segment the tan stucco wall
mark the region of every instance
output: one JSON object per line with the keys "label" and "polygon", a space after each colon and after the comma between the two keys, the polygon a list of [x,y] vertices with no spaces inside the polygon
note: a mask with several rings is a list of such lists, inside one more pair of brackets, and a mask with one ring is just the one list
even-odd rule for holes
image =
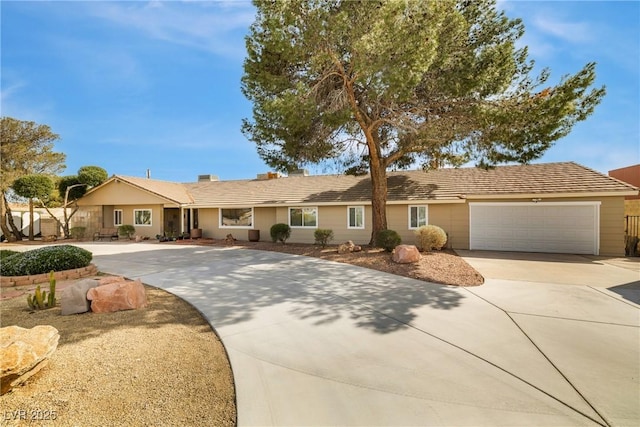
{"label": "tan stucco wall", "polygon": [[[135,235],[152,238],[153,239],[157,235],[163,233],[163,224],[164,220],[163,215],[164,207],[159,205],[148,205],[140,204],[135,206],[121,205],[114,205],[110,211],[111,215],[105,215],[104,219],[105,227],[113,227],[113,209],[121,209],[123,212],[122,220],[124,225],[133,225],[135,228]],[[146,226],[134,225],[134,210],[138,209],[149,209],[152,211],[151,226]]]}

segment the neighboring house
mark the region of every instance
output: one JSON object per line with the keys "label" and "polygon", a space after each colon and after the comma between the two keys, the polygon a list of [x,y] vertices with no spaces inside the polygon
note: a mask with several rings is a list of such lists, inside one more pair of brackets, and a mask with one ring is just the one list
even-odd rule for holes
{"label": "neighboring house", "polygon": [[[609,176],[610,176],[626,183],[636,187],[640,187],[640,164],[630,166],[609,171]],[[640,215],[640,195],[625,196],[625,215]]]}
{"label": "neighboring house", "polygon": [[[633,195],[631,196],[626,196],[624,204],[625,226],[625,233],[629,236],[640,237],[640,195]],[[636,187],[640,187],[640,164],[635,165],[609,171],[609,176],[612,177]],[[633,253],[638,254],[638,251],[633,248],[633,241],[628,242],[627,253]]]}
{"label": "neighboring house", "polygon": [[[387,208],[388,228],[397,231],[406,243],[415,243],[414,229],[426,224],[439,225],[449,234],[449,247],[460,249],[624,255],[624,197],[639,194],[637,188],[572,162],[497,167],[490,170],[475,168],[457,168],[428,171],[388,172],[388,199]],[[241,240],[247,239],[248,230],[262,230],[262,239],[268,238],[272,224],[287,223],[292,227],[291,242],[313,243],[316,228],[333,229],[336,243],[351,239],[358,244],[367,244],[371,234],[370,176],[327,175],[313,176],[298,174],[285,177],[270,173],[251,180],[219,181],[207,175],[199,176],[199,182],[182,184],[135,177],[115,176],[87,193],[77,204],[95,219],[94,224],[77,224],[92,227],[109,227],[125,224],[135,225],[137,235],[152,237],[165,233],[177,233],[199,229],[205,237],[220,239],[230,233]]]}

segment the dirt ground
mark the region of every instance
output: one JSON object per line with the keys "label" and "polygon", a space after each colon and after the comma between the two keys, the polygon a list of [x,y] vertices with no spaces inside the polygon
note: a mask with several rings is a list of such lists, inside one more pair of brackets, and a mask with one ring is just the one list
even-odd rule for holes
{"label": "dirt ground", "polygon": [[[59,307],[35,312],[28,309],[25,296],[14,297],[21,289],[3,289],[0,298],[0,326],[16,325],[27,328],[41,324],[52,325],[61,333],[58,348],[51,358],[49,365],[28,382],[1,397],[3,426],[34,424],[63,426],[146,425],[233,426],[236,422],[235,392],[232,373],[224,348],[213,330],[195,309],[180,299],[164,291],[146,286],[148,306],[143,309],[101,314],[89,313],[61,317]],[[335,245],[326,248],[310,245],[236,241],[234,246],[250,249],[277,251],[347,263],[431,282],[461,286],[482,285],[483,277],[451,250],[438,251],[426,254],[416,264],[397,264],[391,261],[391,254],[375,248],[363,248],[362,252],[339,255]],[[200,239],[161,243],[229,246],[222,240]]]}

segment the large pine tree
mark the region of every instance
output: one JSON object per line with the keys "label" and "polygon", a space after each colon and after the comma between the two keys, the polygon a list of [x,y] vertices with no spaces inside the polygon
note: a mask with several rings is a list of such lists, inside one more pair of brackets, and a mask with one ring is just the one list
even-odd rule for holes
{"label": "large pine tree", "polygon": [[256,0],[257,16],[247,38],[247,55],[242,82],[243,93],[253,104],[253,119],[243,121],[243,133],[255,143],[262,159],[277,170],[288,171],[307,164],[338,158],[346,171],[370,173],[372,186],[372,244],[379,230],[386,229],[387,169],[420,163],[427,168],[463,164],[473,160],[482,167],[507,162],[528,162],[539,157],[556,141],[569,133],[576,122],[586,119],[605,94],[604,88],[591,88],[595,78],[595,64],[589,63],[574,75],[564,77],[554,86],[548,85],[549,70],[532,77],[533,62],[527,58],[527,48],[517,49],[515,43],[525,32],[521,20],[508,18],[496,8],[495,0],[433,1],[380,0],[376,1],[305,0],[270,1]]}

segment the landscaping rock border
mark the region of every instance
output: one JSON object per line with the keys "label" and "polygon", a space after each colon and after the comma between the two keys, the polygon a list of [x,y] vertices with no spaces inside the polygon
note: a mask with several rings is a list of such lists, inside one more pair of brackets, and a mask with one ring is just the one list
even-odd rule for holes
{"label": "landscaping rock border", "polygon": [[[42,273],[44,274],[21,276],[4,276],[0,277],[0,287],[5,288],[10,287],[34,285],[49,282],[49,273]],[[54,276],[56,280],[71,280],[89,276],[95,276],[98,271],[97,267],[93,264],[90,264],[89,266],[81,268],[54,272]]]}

